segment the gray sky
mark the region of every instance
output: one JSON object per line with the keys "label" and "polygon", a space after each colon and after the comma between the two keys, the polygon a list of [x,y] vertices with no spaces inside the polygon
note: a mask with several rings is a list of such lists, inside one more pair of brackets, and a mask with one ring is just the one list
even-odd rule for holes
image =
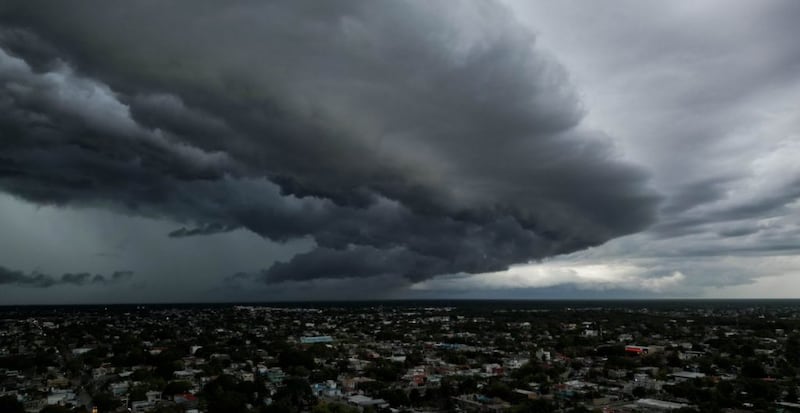
{"label": "gray sky", "polygon": [[473,1],[320,2],[88,1],[67,4],[31,0],[3,2],[0,13],[0,303],[47,303],[391,298],[795,297],[799,295],[800,173],[800,3],[792,1],[638,1],[589,2]]}

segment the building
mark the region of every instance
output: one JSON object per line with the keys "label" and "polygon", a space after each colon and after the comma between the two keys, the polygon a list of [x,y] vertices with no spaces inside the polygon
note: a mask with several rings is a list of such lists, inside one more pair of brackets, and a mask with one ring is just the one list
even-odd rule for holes
{"label": "building", "polygon": [[332,337],[330,336],[304,336],[306,337],[301,337],[301,344],[305,344],[332,343],[334,341]]}
{"label": "building", "polygon": [[356,406],[360,408],[371,407],[387,407],[388,403],[382,399],[374,399],[370,397],[362,395],[355,395],[348,398],[348,403]]}
{"label": "building", "polygon": [[691,406],[687,404],[672,402],[654,399],[640,399],[635,402],[634,411],[645,412],[666,412],[680,409]]}
{"label": "building", "polygon": [[656,346],[649,346],[631,345],[627,345],[624,350],[628,353],[644,355],[661,351],[664,347]]}
{"label": "building", "polygon": [[669,375],[677,381],[685,381],[700,378],[707,377],[704,373],[684,371],[676,372]]}

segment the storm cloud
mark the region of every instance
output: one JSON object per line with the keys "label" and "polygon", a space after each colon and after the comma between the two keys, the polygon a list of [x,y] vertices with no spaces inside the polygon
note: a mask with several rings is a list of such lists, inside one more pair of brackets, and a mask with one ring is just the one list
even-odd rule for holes
{"label": "storm cloud", "polygon": [[[496,272],[515,264],[580,250],[645,228],[654,222],[658,200],[643,169],[623,161],[606,134],[581,125],[585,111],[565,69],[549,54],[537,48],[535,36],[494,3],[401,1],[397,2],[215,2],[195,1],[118,3],[98,0],[71,4],[9,0],[0,9],[0,189],[37,204],[107,208],[127,214],[169,219],[182,226],[168,235],[177,238],[246,229],[274,241],[312,238],[316,247],[258,273],[267,282],[387,275],[418,282],[441,274]],[[17,274],[20,280],[34,280],[37,275]]]}
{"label": "storm cloud", "polygon": [[25,273],[17,270],[10,269],[0,266],[0,285],[14,285],[26,287],[41,288],[47,288],[60,285],[85,286],[86,285],[104,285],[115,284],[127,281],[133,277],[132,271],[117,271],[107,276],[101,274],[79,273],[65,273],[58,277],[38,272]]}

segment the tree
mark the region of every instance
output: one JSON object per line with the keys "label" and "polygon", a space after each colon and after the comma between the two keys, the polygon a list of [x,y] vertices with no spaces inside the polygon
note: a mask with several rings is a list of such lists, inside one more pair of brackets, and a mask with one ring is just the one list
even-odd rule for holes
{"label": "tree", "polygon": [[185,381],[171,381],[164,387],[163,394],[167,396],[171,396],[177,394],[183,394],[188,392],[192,387],[192,383]]}
{"label": "tree", "polygon": [[642,398],[646,396],[647,392],[645,388],[640,386],[636,387],[632,390],[632,392],[633,396],[637,398]]}
{"label": "tree", "polygon": [[165,405],[157,407],[154,411],[153,409],[152,413],[182,413],[186,410],[183,407],[175,405]]}
{"label": "tree", "polygon": [[391,405],[396,407],[399,406],[410,406],[410,400],[407,394],[403,390],[399,389],[387,389],[378,393],[378,396],[386,401]]}
{"label": "tree", "polygon": [[0,412],[9,413],[25,413],[25,409],[23,404],[17,400],[16,396],[4,396],[0,398]]}
{"label": "tree", "polygon": [[172,360],[162,359],[157,362],[156,367],[154,371],[155,375],[166,380],[172,379],[174,371],[180,370],[184,368],[183,363],[178,360]]}
{"label": "tree", "polygon": [[789,384],[787,390],[786,401],[793,402],[793,403],[797,401],[798,397],[797,388],[797,384],[793,379]]}
{"label": "tree", "polygon": [[203,389],[202,395],[208,404],[208,413],[242,413],[247,412],[248,395],[239,390],[239,383],[237,379],[231,376],[226,375],[222,375],[215,380],[207,384]]}
{"label": "tree", "polygon": [[38,413],[69,413],[73,412],[73,410],[63,406],[55,405],[50,405],[45,407]]}
{"label": "tree", "polygon": [[366,370],[366,376],[385,382],[391,382],[396,380],[403,374],[403,366],[400,364],[384,360],[380,360]]}
{"label": "tree", "polygon": [[279,356],[279,364],[282,368],[287,369],[294,367],[303,367],[310,371],[315,368],[315,364],[313,356],[309,353],[289,347],[284,350]]}
{"label": "tree", "polygon": [[316,405],[311,411],[311,413],[358,413],[358,409],[339,403],[324,403],[324,402]]}
{"label": "tree", "polygon": [[549,402],[545,400],[541,399],[535,400],[527,400],[521,404],[516,406],[512,407],[511,412],[514,413],[549,413],[555,411],[555,407]]}
{"label": "tree", "polygon": [[741,372],[744,377],[755,378],[761,378],[766,376],[766,372],[761,364],[754,360],[748,360],[743,364]]}
{"label": "tree", "polygon": [[485,394],[490,397],[496,397],[505,400],[511,400],[513,393],[510,387],[504,383],[497,381],[492,381],[489,385],[485,390]]}
{"label": "tree", "polygon": [[284,380],[283,385],[276,393],[274,397],[275,401],[281,401],[286,402],[291,406],[301,407],[308,406],[313,403],[314,397],[309,384],[306,380],[297,378],[291,378]]}
{"label": "tree", "polygon": [[409,400],[411,405],[413,406],[417,406],[421,405],[422,397],[419,392],[418,389],[415,388],[410,391],[409,396]]}
{"label": "tree", "polygon": [[129,400],[133,401],[137,401],[146,400],[146,393],[148,390],[148,386],[140,384],[135,386],[130,390],[129,395]]}
{"label": "tree", "polygon": [[459,382],[457,389],[458,393],[463,394],[473,393],[477,391],[477,386],[478,384],[475,378],[470,376]]}
{"label": "tree", "polygon": [[116,399],[109,393],[98,393],[93,396],[92,399],[95,406],[102,412],[107,411],[111,411],[120,406],[120,402]]}
{"label": "tree", "polygon": [[787,339],[785,346],[785,352],[787,361],[793,366],[800,367],[800,339],[797,335],[793,335]]}

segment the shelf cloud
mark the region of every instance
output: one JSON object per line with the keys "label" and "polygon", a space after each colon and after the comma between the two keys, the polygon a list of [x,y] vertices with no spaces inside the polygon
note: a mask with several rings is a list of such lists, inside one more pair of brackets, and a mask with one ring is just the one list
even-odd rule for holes
{"label": "shelf cloud", "polygon": [[[586,110],[564,67],[505,8],[484,2],[308,2],[302,1],[238,2],[182,1],[125,3],[92,0],[75,4],[9,0],[0,9],[0,189],[35,204],[106,208],[126,214],[165,219],[178,223],[170,238],[201,236],[243,229],[277,242],[309,238],[315,247],[253,274],[265,282],[390,275],[417,282],[442,274],[496,272],[518,264],[579,250],[643,230],[655,222],[660,199],[643,168],[624,160],[607,135],[582,124]],[[33,276],[18,274],[17,279],[36,284]],[[47,277],[53,283],[69,281]]]}

